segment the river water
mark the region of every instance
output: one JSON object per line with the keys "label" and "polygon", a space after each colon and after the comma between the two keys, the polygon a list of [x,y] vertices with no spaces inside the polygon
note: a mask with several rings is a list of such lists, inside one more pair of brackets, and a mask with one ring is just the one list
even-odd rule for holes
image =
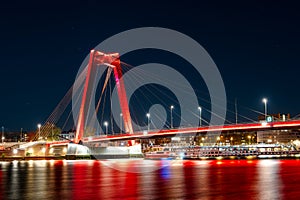
{"label": "river water", "polygon": [[300,160],[224,160],[202,161],[174,160],[116,160],[94,161],[65,161],[26,161],[0,162],[0,199],[113,199],[232,199],[268,199],[272,200],[279,199],[300,199]]}

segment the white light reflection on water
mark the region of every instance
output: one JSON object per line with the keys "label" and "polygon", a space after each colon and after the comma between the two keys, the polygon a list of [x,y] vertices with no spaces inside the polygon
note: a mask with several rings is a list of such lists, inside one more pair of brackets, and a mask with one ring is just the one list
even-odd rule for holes
{"label": "white light reflection on water", "polygon": [[209,178],[209,169],[211,161],[204,160],[199,162],[194,162],[197,164],[196,167],[201,169],[196,170],[199,172],[196,174],[197,178],[195,180],[195,187],[200,188],[201,188],[201,196],[198,198],[205,199],[207,196],[208,198],[211,194],[210,195]]}
{"label": "white light reflection on water", "polygon": [[257,188],[259,199],[282,199],[281,197],[281,193],[282,185],[279,173],[280,165],[280,161],[278,160],[259,160],[257,165],[258,181]]}
{"label": "white light reflection on water", "polygon": [[101,161],[102,164],[110,168],[124,172],[137,173],[148,173],[160,169],[162,166],[157,163],[160,161],[154,160],[134,159],[129,160],[125,159],[115,159],[111,160],[107,160]]}

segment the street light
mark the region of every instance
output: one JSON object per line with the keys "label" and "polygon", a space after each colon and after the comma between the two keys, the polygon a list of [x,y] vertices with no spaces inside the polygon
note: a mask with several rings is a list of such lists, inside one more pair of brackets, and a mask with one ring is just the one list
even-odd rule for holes
{"label": "street light", "polygon": [[147,113],[146,115],[148,119],[148,133],[150,129],[150,113]]}
{"label": "street light", "polygon": [[173,128],[173,121],[172,110],[175,108],[173,107],[175,106],[171,105],[170,110],[171,116],[170,127]]}
{"label": "street light", "polygon": [[20,142],[22,142],[22,134],[23,128],[21,128],[20,138]]}
{"label": "street light", "polygon": [[4,136],[4,126],[2,126],[2,142],[3,144]]}
{"label": "street light", "polygon": [[201,117],[202,113],[202,109],[199,105],[198,109],[199,111],[199,125],[201,128],[202,124],[202,118]]}
{"label": "street light", "polygon": [[105,120],[104,125],[106,129],[106,136],[108,133],[108,122],[106,121]]}
{"label": "street light", "polygon": [[268,102],[267,98],[263,98],[262,101],[264,103],[265,113],[265,119],[267,116],[267,100]]}
{"label": "street light", "polygon": [[203,136],[201,139],[203,144],[205,139]]}
{"label": "street light", "polygon": [[122,133],[122,118],[123,114],[121,112],[120,114],[120,133]]}
{"label": "street light", "polygon": [[40,138],[40,132],[41,124],[39,124],[37,125],[38,129],[38,141]]}

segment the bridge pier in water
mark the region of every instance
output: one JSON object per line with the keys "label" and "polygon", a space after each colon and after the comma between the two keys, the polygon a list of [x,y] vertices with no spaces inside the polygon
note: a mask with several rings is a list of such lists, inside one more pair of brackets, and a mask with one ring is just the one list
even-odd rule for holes
{"label": "bridge pier in water", "polygon": [[119,141],[95,142],[89,141],[91,142],[85,142],[82,144],[78,144],[72,143],[68,144],[68,148],[66,156],[66,159],[83,159],[87,158],[94,159],[110,159],[133,158],[143,158],[142,147],[140,143],[136,143],[135,145],[128,145],[128,141]]}

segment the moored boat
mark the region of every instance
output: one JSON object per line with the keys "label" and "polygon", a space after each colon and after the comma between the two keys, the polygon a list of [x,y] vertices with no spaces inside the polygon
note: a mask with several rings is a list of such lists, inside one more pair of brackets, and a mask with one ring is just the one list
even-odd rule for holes
{"label": "moored boat", "polygon": [[263,158],[285,158],[300,157],[300,151],[287,146],[280,145],[274,144],[257,144],[259,145],[233,146],[183,146],[153,147],[150,152],[145,152],[145,158],[153,159],[166,158],[171,158],[194,159],[237,159],[244,158],[248,159]]}

